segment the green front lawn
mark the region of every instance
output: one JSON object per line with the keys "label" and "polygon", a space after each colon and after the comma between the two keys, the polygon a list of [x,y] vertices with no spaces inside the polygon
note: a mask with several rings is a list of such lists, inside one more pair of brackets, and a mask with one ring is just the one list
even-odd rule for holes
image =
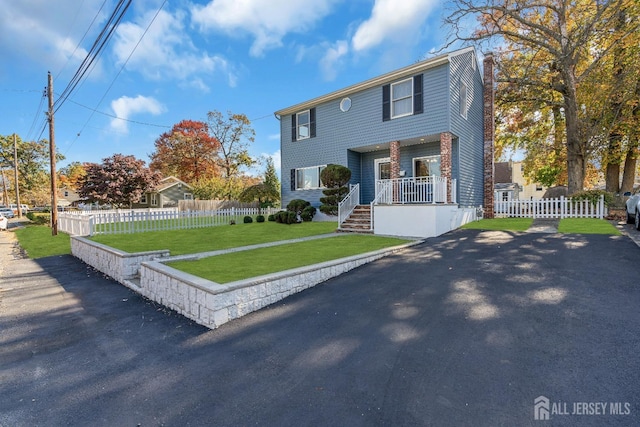
{"label": "green front lawn", "polygon": [[622,235],[611,223],[605,220],[590,218],[567,218],[561,220],[558,227],[558,232],[563,233],[586,234],[597,234],[618,235]]}
{"label": "green front lawn", "polygon": [[34,259],[58,255],[65,255],[71,253],[70,244],[70,237],[65,233],[59,232],[56,236],[52,236],[52,230],[48,226],[36,225],[29,225],[23,228],[16,229],[15,232],[21,246],[30,258]]}
{"label": "green front lawn", "polygon": [[175,261],[167,264],[176,269],[219,283],[226,283],[234,281],[328,261],[399,245],[408,242],[402,239],[369,235],[352,235],[347,235],[258,249],[232,253],[205,258],[195,261]]}
{"label": "green front lawn", "polygon": [[334,232],[338,225],[333,222],[306,222],[288,225],[271,222],[258,223],[254,222],[246,224],[225,225],[194,229],[158,231],[130,234],[102,235],[92,236],[92,240],[130,253],[166,249],[170,250],[171,255],[179,255],[204,252],[276,241],[293,239]]}

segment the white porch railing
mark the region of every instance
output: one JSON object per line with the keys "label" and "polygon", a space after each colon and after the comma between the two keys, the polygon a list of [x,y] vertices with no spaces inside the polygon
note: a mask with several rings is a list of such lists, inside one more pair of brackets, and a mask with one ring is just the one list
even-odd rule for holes
{"label": "white porch railing", "polygon": [[551,199],[524,200],[494,201],[494,214],[498,216],[538,218],[594,218],[603,219],[607,214],[604,202],[604,196],[601,196],[598,202],[595,204],[588,200],[575,200],[563,197]]}
{"label": "white porch railing", "polygon": [[354,209],[359,203],[360,199],[360,191],[359,184],[352,185],[349,194],[338,204],[338,224],[341,225],[349,216]]}
{"label": "white porch railing", "polygon": [[[376,180],[376,195],[374,200],[374,204],[397,204],[420,203],[447,203],[447,178],[436,176],[426,176],[428,177],[405,178],[382,180]],[[456,180],[451,180],[451,203],[457,203],[456,184]]]}

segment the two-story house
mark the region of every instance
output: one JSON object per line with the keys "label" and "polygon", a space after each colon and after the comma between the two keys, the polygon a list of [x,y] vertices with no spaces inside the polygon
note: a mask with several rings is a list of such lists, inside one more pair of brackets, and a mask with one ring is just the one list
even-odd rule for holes
{"label": "two-story house", "polygon": [[[323,187],[319,174],[327,164],[341,164],[351,169],[351,192],[342,206],[346,212],[340,214],[338,219],[341,228],[349,222],[348,215],[359,210],[371,218],[364,225],[376,233],[427,237],[448,231],[467,219],[476,207],[493,205],[493,69],[491,56],[485,57],[485,73],[490,73],[489,82],[484,82],[474,48],[468,48],[431,58],[329,94],[276,111],[281,126],[282,202],[285,206],[291,199],[304,199],[318,207]],[[485,109],[485,84],[489,85],[489,103]]]}

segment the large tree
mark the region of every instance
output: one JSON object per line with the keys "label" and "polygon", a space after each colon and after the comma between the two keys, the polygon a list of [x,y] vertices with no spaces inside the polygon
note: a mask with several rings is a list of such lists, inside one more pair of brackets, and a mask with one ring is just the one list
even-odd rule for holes
{"label": "large tree", "polygon": [[[47,140],[33,141],[23,141],[20,136],[16,135],[17,159],[19,188],[22,200],[34,203],[38,203],[42,202],[42,193],[48,191],[50,199],[50,182],[48,173],[49,169],[49,145]],[[4,177],[13,184],[7,187],[9,193],[14,193],[13,178],[13,174],[7,170],[14,168],[14,135],[0,136],[0,168],[5,170]],[[59,161],[65,159],[63,155],[56,153],[56,160]]]}
{"label": "large tree", "polygon": [[184,120],[173,126],[171,131],[163,133],[155,142],[155,151],[150,155],[151,159],[150,168],[155,171],[159,171],[165,176],[174,175],[185,182],[193,183],[204,177],[215,176],[219,175],[219,167],[220,159],[218,154],[221,147],[216,138],[210,135],[207,123],[190,120]]}
{"label": "large tree", "polygon": [[[630,15],[637,16],[637,0],[603,0],[596,2],[589,0],[542,0],[535,2],[527,0],[453,0],[453,11],[445,21],[451,26],[454,40],[469,42],[491,41],[501,45],[497,50],[502,60],[515,62],[518,66],[504,67],[498,61],[498,82],[510,85],[525,94],[525,99],[552,107],[561,107],[564,124],[564,142],[566,150],[567,177],[569,192],[573,193],[583,189],[588,160],[591,153],[593,124],[584,110],[579,91],[581,85],[591,77],[612,54],[616,46],[627,42],[638,29],[638,20],[630,20],[614,36],[610,37],[621,11],[629,11]],[[476,31],[468,31],[469,18],[476,18],[480,26]]]}
{"label": "large tree", "polygon": [[131,155],[114,154],[113,156],[103,159],[103,164],[87,164],[86,173],[78,192],[82,198],[90,202],[107,203],[119,207],[125,207],[139,201],[143,194],[154,189],[160,179],[160,174],[145,167],[145,162],[137,159]]}

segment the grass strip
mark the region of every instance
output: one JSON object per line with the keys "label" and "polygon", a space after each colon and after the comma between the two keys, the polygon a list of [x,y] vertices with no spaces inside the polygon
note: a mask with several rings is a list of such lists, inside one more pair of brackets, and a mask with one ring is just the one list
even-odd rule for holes
{"label": "grass strip", "polygon": [[610,222],[602,219],[588,218],[565,218],[560,221],[558,228],[558,233],[589,234],[622,235]]}
{"label": "grass strip", "polygon": [[164,249],[170,250],[171,255],[179,255],[203,252],[277,241],[293,239],[334,232],[338,225],[333,222],[306,222],[288,225],[271,222],[255,223],[225,225],[194,229],[160,231],[129,234],[99,235],[92,237],[92,240],[130,253]]}
{"label": "grass strip", "polygon": [[251,250],[215,256],[193,261],[176,261],[167,264],[174,268],[218,283],[225,283],[277,272],[374,251],[408,242],[404,239],[366,235],[346,235],[329,238]]}
{"label": "grass strip", "polygon": [[29,225],[25,227],[16,229],[15,232],[21,247],[25,250],[28,256],[33,259],[42,258],[44,257],[71,254],[69,234],[59,232],[56,236],[52,236],[52,231],[50,227],[38,225]]}
{"label": "grass strip", "polygon": [[483,219],[465,224],[460,228],[467,229],[487,230],[498,231],[526,231],[531,225],[534,219],[530,218],[494,218],[492,219]]}

